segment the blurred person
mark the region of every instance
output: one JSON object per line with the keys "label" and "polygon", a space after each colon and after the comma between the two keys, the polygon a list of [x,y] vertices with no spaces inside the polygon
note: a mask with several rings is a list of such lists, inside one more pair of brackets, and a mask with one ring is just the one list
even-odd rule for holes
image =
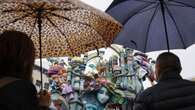
{"label": "blurred person", "polygon": [[180,73],[182,69],[180,61],[178,57],[174,54],[169,52],[166,52],[159,55],[156,61],[155,70],[155,75],[157,83],[157,84],[147,89],[141,93],[137,95],[134,105],[134,110],[195,110],[195,83],[181,78]]}
{"label": "blurred person", "polygon": [[7,30],[0,34],[0,110],[45,110],[49,109],[48,107],[50,104],[50,95],[45,91],[41,91],[38,95],[35,87],[32,83],[32,69],[34,64],[35,56],[35,50],[34,45],[31,39],[24,33],[17,31],[11,30]]}

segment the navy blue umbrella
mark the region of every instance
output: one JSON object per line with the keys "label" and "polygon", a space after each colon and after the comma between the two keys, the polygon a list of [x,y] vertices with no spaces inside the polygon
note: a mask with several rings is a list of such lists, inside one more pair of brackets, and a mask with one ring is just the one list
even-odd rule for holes
{"label": "navy blue umbrella", "polygon": [[195,42],[195,0],[115,0],[108,9],[107,12],[117,20],[124,25],[123,30],[119,34],[114,41],[114,43],[124,45],[122,46],[128,47],[145,52],[160,50],[180,49],[184,49],[191,45]]}
{"label": "navy blue umbrella", "polygon": [[114,0],[106,10],[107,11],[114,7],[116,5],[124,1],[127,1],[125,0]]}

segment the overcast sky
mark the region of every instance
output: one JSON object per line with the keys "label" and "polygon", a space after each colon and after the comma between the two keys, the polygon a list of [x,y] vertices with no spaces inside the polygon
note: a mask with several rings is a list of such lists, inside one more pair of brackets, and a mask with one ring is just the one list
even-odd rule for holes
{"label": "overcast sky", "polygon": [[[183,69],[182,74],[182,75],[184,78],[188,78],[188,79],[192,77],[195,77],[195,59],[194,61],[195,57],[195,45],[192,46],[185,50],[178,50],[170,51],[176,54],[180,57]],[[113,0],[80,0],[86,3],[103,11],[108,7]],[[156,59],[157,55],[158,55],[163,52],[162,51],[158,52],[154,52],[148,53],[149,57],[153,57],[151,58]]]}

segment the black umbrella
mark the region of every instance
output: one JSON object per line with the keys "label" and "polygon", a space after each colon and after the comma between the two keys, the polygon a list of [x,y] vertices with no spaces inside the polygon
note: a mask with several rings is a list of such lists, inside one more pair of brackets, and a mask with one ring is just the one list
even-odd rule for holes
{"label": "black umbrella", "polygon": [[114,41],[114,43],[120,44],[125,46],[139,50],[143,52],[147,52],[159,50],[164,50],[168,49],[168,51],[171,49],[184,49],[191,45],[195,42],[195,0],[115,0],[106,12],[108,13],[124,25],[123,29]]}
{"label": "black umbrella", "polygon": [[107,11],[114,7],[116,5],[126,0],[114,0],[106,10]]}

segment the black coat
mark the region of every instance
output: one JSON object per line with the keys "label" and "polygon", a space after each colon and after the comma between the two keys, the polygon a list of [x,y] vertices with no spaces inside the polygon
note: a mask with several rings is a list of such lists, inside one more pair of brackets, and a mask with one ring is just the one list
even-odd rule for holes
{"label": "black coat", "polygon": [[37,96],[37,92],[34,85],[30,82],[23,80],[17,80],[0,88],[0,110],[40,110],[47,109],[49,108],[39,107]]}
{"label": "black coat", "polygon": [[156,85],[152,87],[147,89],[143,92],[137,96],[134,105],[134,110],[195,110],[195,82],[193,82],[186,80],[182,79],[180,75],[173,71],[172,72],[168,72],[164,74]]}

